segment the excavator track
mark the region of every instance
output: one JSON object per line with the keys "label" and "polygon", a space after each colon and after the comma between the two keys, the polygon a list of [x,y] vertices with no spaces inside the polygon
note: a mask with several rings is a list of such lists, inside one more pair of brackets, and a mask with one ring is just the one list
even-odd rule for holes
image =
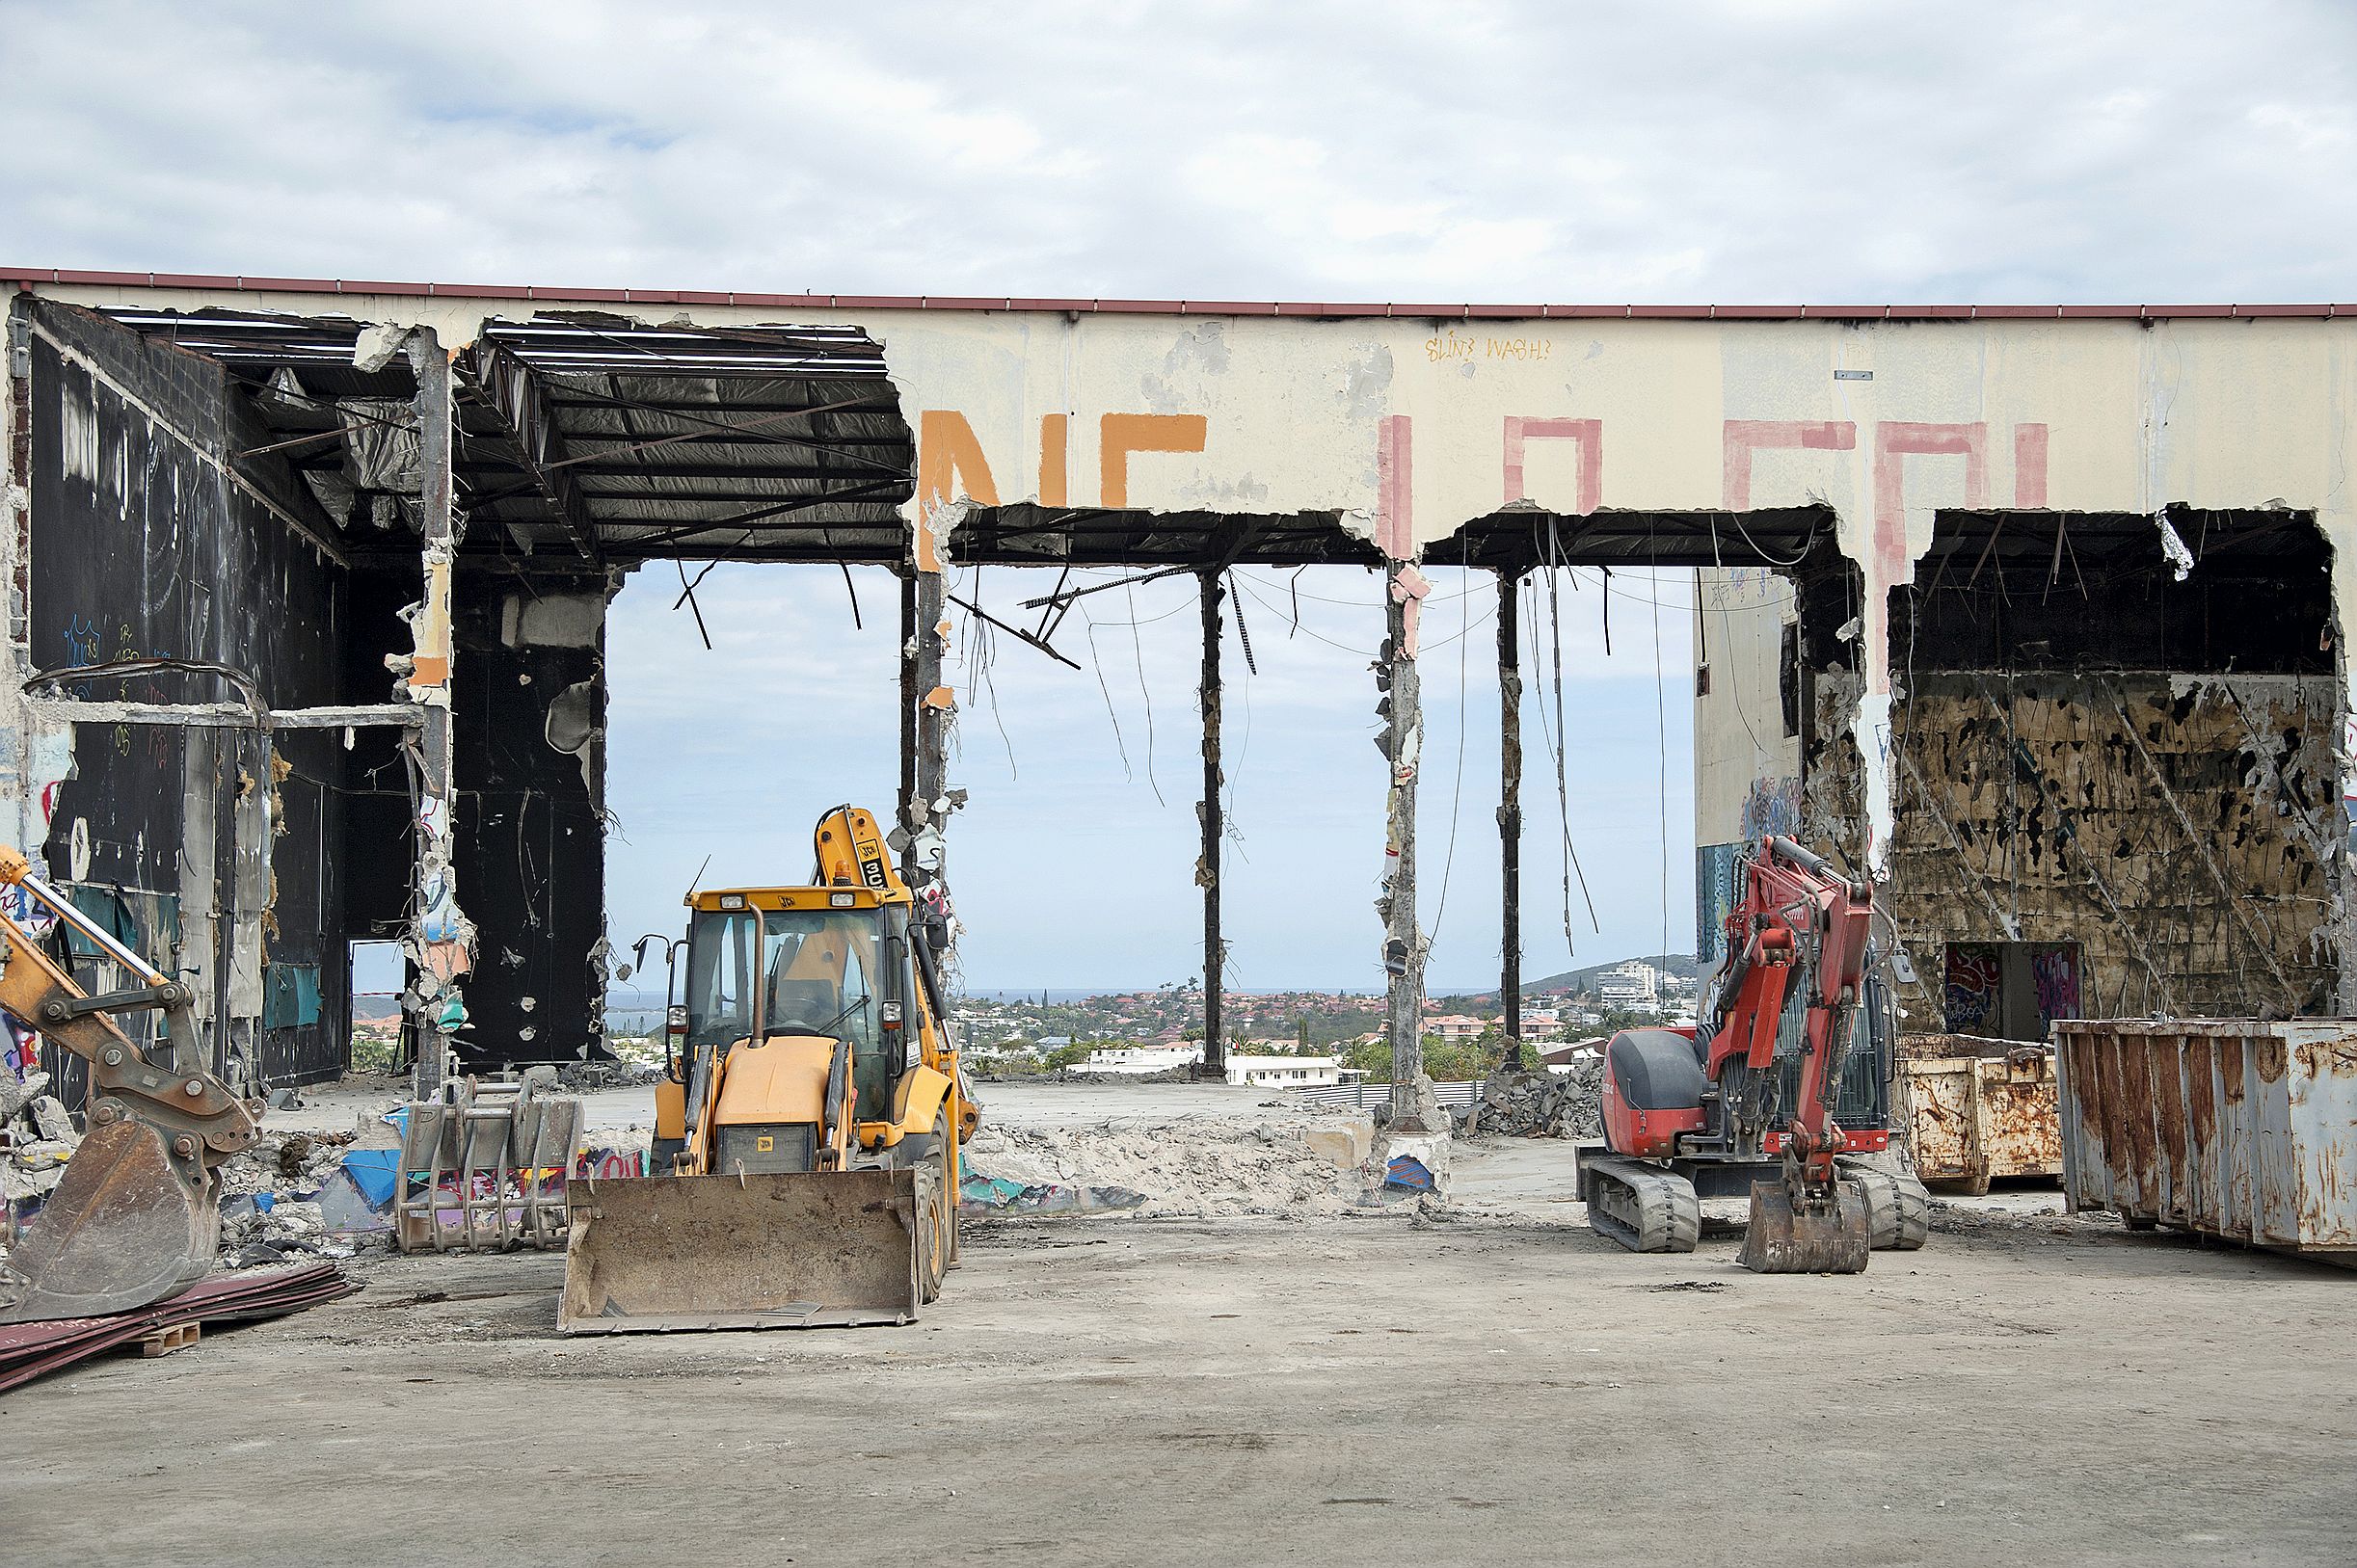
{"label": "excavator track", "polygon": [[1862,1188],[1867,1204],[1871,1250],[1917,1250],[1925,1245],[1930,1232],[1929,1196],[1922,1184],[1912,1177],[1896,1174],[1861,1160],[1838,1158],[1836,1162],[1844,1178],[1854,1181]]}
{"label": "excavator track", "polygon": [[1700,1236],[1700,1200],[1692,1183],[1679,1175],[1641,1160],[1604,1155],[1583,1156],[1580,1161],[1580,1185],[1593,1229],[1629,1250],[1647,1253],[1692,1252]]}

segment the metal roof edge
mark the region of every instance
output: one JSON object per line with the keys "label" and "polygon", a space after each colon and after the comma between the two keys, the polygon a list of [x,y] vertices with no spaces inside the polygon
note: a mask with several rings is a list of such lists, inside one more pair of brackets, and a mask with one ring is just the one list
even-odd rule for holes
{"label": "metal roof edge", "polygon": [[793,309],[1250,316],[1331,319],[1373,317],[1451,320],[1569,319],[1891,321],[2021,320],[2332,319],[2357,314],[2357,304],[2001,305],[1830,306],[1826,305],[1558,304],[1519,305],[1353,303],[863,295],[414,282],[0,267],[0,282],[24,293],[43,284],[224,291],[239,293],[521,300],[535,303],[730,306]]}

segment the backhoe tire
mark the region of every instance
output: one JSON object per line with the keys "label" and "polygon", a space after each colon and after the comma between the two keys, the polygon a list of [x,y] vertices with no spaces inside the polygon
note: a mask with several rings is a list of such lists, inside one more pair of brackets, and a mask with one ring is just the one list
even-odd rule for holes
{"label": "backhoe tire", "polygon": [[937,1115],[935,1123],[936,1149],[942,1151],[940,1157],[945,1176],[947,1250],[945,1266],[952,1270],[962,1265],[962,1194],[947,1182],[946,1174],[950,1166],[949,1151],[955,1146],[950,1141],[953,1135],[946,1106]]}
{"label": "backhoe tire", "polygon": [[928,1305],[939,1298],[944,1264],[937,1246],[940,1185],[936,1167],[929,1159],[916,1167],[914,1245],[920,1305]]}
{"label": "backhoe tire", "polygon": [[929,1303],[937,1299],[954,1254],[956,1195],[950,1190],[947,1175],[950,1167],[949,1131],[945,1113],[936,1115],[931,1154],[920,1164],[918,1215],[921,1233],[923,1302]]}

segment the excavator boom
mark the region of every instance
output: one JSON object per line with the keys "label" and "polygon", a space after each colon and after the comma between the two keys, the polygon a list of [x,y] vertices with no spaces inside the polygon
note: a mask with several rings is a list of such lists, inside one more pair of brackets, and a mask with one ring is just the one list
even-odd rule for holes
{"label": "excavator boom", "polygon": [[[1800,962],[1805,992],[1799,1085],[1785,1129],[1781,1178],[1753,1183],[1750,1217],[1738,1262],[1760,1273],[1851,1273],[1863,1271],[1870,1256],[1870,1226],[1864,1191],[1839,1174],[1835,1157],[1846,1145],[1833,1111],[1861,985],[1871,919],[1871,888],[1843,877],[1830,862],[1784,837],[1766,838],[1748,862],[1748,885],[1737,914],[1748,915],[1754,943],[1779,935],[1788,962]],[[1723,1025],[1753,1041],[1773,1034],[1777,1021],[1748,1016],[1739,991]]]}

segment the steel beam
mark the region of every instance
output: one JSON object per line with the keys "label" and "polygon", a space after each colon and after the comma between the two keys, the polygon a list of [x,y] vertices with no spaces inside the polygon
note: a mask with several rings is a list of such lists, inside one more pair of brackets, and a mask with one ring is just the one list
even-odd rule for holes
{"label": "steel beam", "polygon": [[1202,798],[1197,807],[1202,843],[1195,878],[1203,898],[1203,964],[1204,1056],[1199,1075],[1207,1080],[1226,1080],[1223,1007],[1224,967],[1220,892],[1223,820],[1220,794],[1222,785],[1221,752],[1222,691],[1220,662],[1222,579],[1219,571],[1208,568],[1198,575],[1203,655],[1198,695],[1201,717]]}
{"label": "steel beam", "polygon": [[1505,1041],[1504,1069],[1513,1073],[1523,1070],[1520,988],[1522,956],[1519,918],[1519,853],[1522,826],[1520,793],[1523,769],[1518,617],[1518,572],[1502,569],[1496,573],[1498,599],[1496,642],[1500,705],[1501,801],[1496,813],[1500,836],[1501,870],[1501,1001]]}
{"label": "steel beam", "polygon": [[472,379],[487,403],[512,432],[523,463],[540,492],[556,513],[584,559],[602,565],[597,524],[572,472],[565,439],[540,382],[525,361],[487,335],[476,342],[471,355]]}
{"label": "steel beam", "polygon": [[458,539],[453,503],[452,443],[453,412],[450,362],[430,329],[414,330],[404,349],[417,378],[415,408],[422,431],[420,509],[422,593],[412,625],[415,646],[407,675],[407,691],[418,709],[419,728],[409,748],[419,792],[411,923],[406,943],[413,978],[403,997],[415,1046],[412,1094],[420,1102],[437,1099],[444,1081],[448,1038],[441,1021],[459,975],[471,964],[472,932],[458,909],[454,857],[456,790],[451,697],[453,653],[452,581]]}

